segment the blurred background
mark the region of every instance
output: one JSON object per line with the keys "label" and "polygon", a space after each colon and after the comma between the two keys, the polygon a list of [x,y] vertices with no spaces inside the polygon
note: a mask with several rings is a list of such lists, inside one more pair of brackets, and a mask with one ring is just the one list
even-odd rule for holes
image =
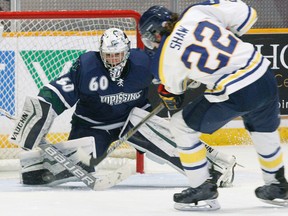
{"label": "blurred background", "polygon": [[[1,10],[8,11],[36,11],[59,10],[121,10],[125,9],[134,10],[141,13],[151,6],[156,5],[161,5],[165,6],[175,12],[179,12],[183,11],[186,7],[192,4],[204,1],[198,0],[80,0],[45,0],[0,0],[0,6]],[[259,16],[259,21],[255,24],[254,28],[286,28],[288,24],[288,0],[245,0],[245,2],[251,6],[256,8]]]}

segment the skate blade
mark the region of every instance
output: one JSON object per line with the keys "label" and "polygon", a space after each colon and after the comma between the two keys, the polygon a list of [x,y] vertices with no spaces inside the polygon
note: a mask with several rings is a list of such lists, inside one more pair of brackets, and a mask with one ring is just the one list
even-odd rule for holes
{"label": "skate blade", "polygon": [[288,200],[278,199],[270,200],[266,200],[260,199],[262,202],[270,204],[284,207],[288,207]]}
{"label": "skate blade", "polygon": [[220,209],[221,207],[217,200],[218,199],[210,199],[212,200],[207,200],[199,201],[197,204],[193,203],[185,204],[187,203],[176,203],[175,202],[174,207],[176,210],[185,211],[214,211]]}

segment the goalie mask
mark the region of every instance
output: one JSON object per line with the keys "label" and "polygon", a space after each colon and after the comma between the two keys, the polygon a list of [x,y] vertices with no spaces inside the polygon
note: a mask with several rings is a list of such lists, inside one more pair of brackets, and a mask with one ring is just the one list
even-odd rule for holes
{"label": "goalie mask", "polygon": [[112,81],[117,81],[121,76],[123,69],[124,68],[129,57],[130,51],[130,42],[128,38],[125,33],[121,30],[116,28],[111,28],[107,30],[106,30],[102,36],[101,35],[100,44],[100,54],[105,67],[108,69],[110,76]]}

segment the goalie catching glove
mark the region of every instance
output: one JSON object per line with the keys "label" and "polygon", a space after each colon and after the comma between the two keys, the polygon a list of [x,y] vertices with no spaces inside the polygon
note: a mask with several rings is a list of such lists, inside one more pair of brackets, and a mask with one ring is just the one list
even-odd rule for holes
{"label": "goalie catching glove", "polygon": [[176,94],[171,93],[166,90],[164,85],[160,84],[158,86],[158,93],[165,106],[170,110],[175,110],[180,108],[183,103],[184,98],[184,94],[178,95],[174,95]]}

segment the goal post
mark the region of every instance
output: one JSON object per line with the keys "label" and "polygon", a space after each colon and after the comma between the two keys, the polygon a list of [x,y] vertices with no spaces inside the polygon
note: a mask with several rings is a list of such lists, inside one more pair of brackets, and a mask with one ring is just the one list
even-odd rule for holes
{"label": "goal post", "polygon": [[[114,27],[122,29],[127,35],[131,41],[131,48],[143,48],[138,29],[138,23],[141,15],[138,12],[131,10],[96,10],[92,11],[44,11],[0,12],[0,27],[1,31],[0,40],[0,107],[8,112],[11,116],[17,116],[21,111],[26,95],[35,96],[43,86],[59,76],[68,72],[69,68],[79,55],[88,51],[99,51],[99,39],[103,32],[110,27]],[[20,148],[8,142],[8,137],[13,127],[13,123],[3,115],[0,114],[0,160],[17,158]],[[47,137],[50,142],[55,143],[63,141],[67,139],[70,128],[70,122],[73,109],[62,113],[55,121]],[[127,154],[134,154],[136,161],[136,172],[144,173],[144,162],[143,155],[139,154],[131,147],[127,144],[116,151],[116,156],[120,158],[122,153]]]}

